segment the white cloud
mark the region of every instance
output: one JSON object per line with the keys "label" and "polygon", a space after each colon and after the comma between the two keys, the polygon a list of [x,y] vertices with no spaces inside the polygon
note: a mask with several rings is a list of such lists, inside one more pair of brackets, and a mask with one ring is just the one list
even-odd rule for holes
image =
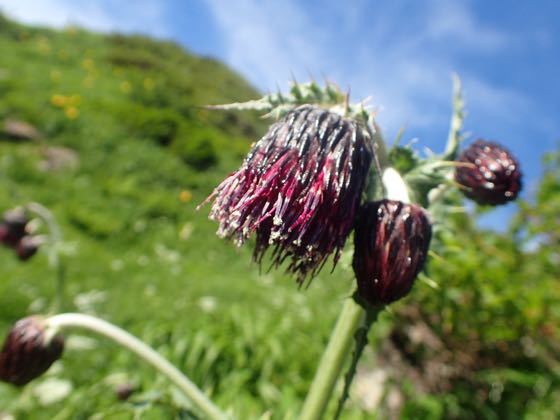
{"label": "white cloud", "polygon": [[320,51],[315,46],[318,40],[308,19],[301,11],[296,3],[286,2],[243,0],[233,2],[218,0],[208,0],[208,4],[223,32],[223,38],[227,45],[227,58],[229,63],[249,77],[252,81],[265,90],[274,90],[277,83],[282,83],[290,78],[292,74],[300,74],[306,70],[313,71],[315,64],[320,62],[318,55]]}
{"label": "white cloud", "polygon": [[504,122],[509,123],[519,120],[530,111],[531,104],[529,98],[520,93],[493,85],[476,78],[465,78],[463,82],[466,100],[469,104],[479,112],[488,116],[499,116]]}
{"label": "white cloud", "polygon": [[[403,4],[360,1],[345,3],[330,1],[323,2],[320,10],[309,12],[296,0],[277,2],[266,0],[245,0],[233,2],[225,0],[206,0],[222,32],[227,51],[226,61],[264,90],[274,90],[278,82],[282,86],[292,72],[301,80],[307,80],[312,73],[315,77],[325,76],[340,83],[341,87],[351,86],[354,101],[370,95],[381,110],[379,118],[382,125],[392,131],[407,123],[425,127],[430,125],[447,123],[451,88],[452,58],[455,49],[485,54],[507,47],[508,38],[495,29],[479,24],[464,3],[435,0],[423,2],[420,10],[407,10]],[[510,100],[506,95],[493,95],[491,101]],[[468,75],[479,90],[485,85],[482,81],[477,82],[473,75]],[[415,25],[413,30],[407,30],[407,25]]]}
{"label": "white cloud", "polygon": [[117,31],[122,32],[140,32],[160,36],[168,35],[165,29],[165,10],[161,2],[154,0],[144,0],[129,2],[130,6],[122,7],[125,3],[118,0],[105,0],[101,1],[85,0],[0,0],[0,10],[9,16],[25,23],[44,25],[58,28],[70,25],[76,25],[90,29],[105,32]]}
{"label": "white cloud", "polygon": [[437,0],[432,3],[430,21],[427,27],[427,35],[433,39],[443,39],[450,44],[457,43],[456,47],[462,47],[467,46],[475,49],[480,52],[485,51],[494,51],[505,46],[508,40],[505,34],[489,26],[478,23],[467,7],[467,3],[454,1]]}

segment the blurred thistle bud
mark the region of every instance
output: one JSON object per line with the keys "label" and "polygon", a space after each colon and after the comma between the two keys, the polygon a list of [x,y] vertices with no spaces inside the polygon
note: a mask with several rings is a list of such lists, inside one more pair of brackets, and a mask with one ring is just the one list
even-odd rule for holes
{"label": "blurred thistle bud", "polygon": [[63,337],[48,330],[44,318],[37,316],[32,316],[20,320],[14,324],[5,341],[0,356],[0,380],[19,386],[22,386],[46,372],[51,365],[62,356],[64,345]]}
{"label": "blurred thistle bud", "polygon": [[115,394],[118,400],[123,401],[124,401],[128,400],[131,395],[137,390],[137,386],[131,383],[124,383],[117,385],[115,388]]}
{"label": "blurred thistle bud", "polygon": [[37,251],[42,242],[41,238],[37,236],[25,235],[27,236],[23,236],[17,244],[15,249],[17,257],[22,261],[26,261],[36,254]]}
{"label": "blurred thistle bud", "polygon": [[252,234],[256,232],[255,260],[260,263],[268,248],[272,247],[272,265],[277,266],[287,259],[290,261],[287,271],[295,273],[300,283],[307,277],[312,277],[321,269],[329,255],[334,254],[335,265],[352,227],[373,155],[366,129],[354,120],[315,106],[304,105],[288,112],[284,117],[270,127],[267,133],[255,144],[239,170],[232,174],[218,186],[209,199],[216,197],[210,213],[210,218],[219,222],[218,236],[231,238],[239,245],[245,242]]}
{"label": "blurred thistle bud", "polygon": [[353,265],[358,285],[358,296],[372,305],[388,304],[397,300],[408,294],[412,287],[415,279],[423,267],[428,253],[432,232],[430,222],[425,211],[419,206],[398,201],[384,199],[380,201],[366,203],[361,208],[358,215],[354,238],[355,242]]}
{"label": "blurred thistle bud", "polygon": [[2,221],[0,223],[0,242],[7,246],[16,247],[18,243],[26,233],[26,227],[29,220],[25,212],[22,208],[15,208],[4,213]]}
{"label": "blurred thistle bud", "polygon": [[515,200],[522,187],[522,175],[518,162],[512,154],[502,146],[498,144],[479,139],[462,152],[457,161],[463,164],[456,167],[455,174],[455,179],[457,183],[464,187],[463,191],[466,196],[480,204],[499,205]]}

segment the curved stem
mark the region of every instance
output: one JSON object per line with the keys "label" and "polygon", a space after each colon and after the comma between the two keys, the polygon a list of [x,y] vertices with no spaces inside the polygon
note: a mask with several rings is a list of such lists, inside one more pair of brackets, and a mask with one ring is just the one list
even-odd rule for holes
{"label": "curved stem", "polygon": [[32,202],[26,205],[28,210],[34,213],[40,217],[47,224],[51,238],[53,242],[57,242],[62,240],[62,235],[61,230],[52,213],[52,212],[42,205],[36,202]]}
{"label": "curved stem", "polygon": [[332,332],[327,347],[324,352],[316,372],[316,374],[302,409],[300,420],[315,420],[322,419],[335,385],[343,366],[345,360],[350,348],[354,334],[360,324],[363,320],[365,315],[364,309],[351,298],[347,298],[345,302],[335,327]]}
{"label": "curved stem", "polygon": [[49,234],[49,244],[48,253],[49,265],[55,270],[56,274],[55,297],[52,309],[55,313],[63,309],[64,305],[65,275],[65,268],[60,256],[60,251],[59,246],[63,239],[62,232],[52,212],[44,206],[36,202],[31,202],[25,206],[29,211],[35,214],[44,221],[47,226]]}
{"label": "curved stem", "polygon": [[53,332],[59,329],[70,328],[78,328],[88,330],[104,336],[110,339],[134,353],[143,360],[150,364],[160,373],[165,376],[175,384],[204,416],[204,418],[215,420],[219,420],[228,419],[228,416],[224,413],[211,402],[194,383],[193,383],[180,371],[166,359],[153,349],[140,340],[124,330],[103,320],[87,315],[75,313],[66,313],[49,317],[46,321],[48,328],[52,328]]}

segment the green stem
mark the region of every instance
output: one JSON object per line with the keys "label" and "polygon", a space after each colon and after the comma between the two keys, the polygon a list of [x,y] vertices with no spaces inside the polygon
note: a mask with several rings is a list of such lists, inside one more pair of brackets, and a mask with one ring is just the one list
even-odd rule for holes
{"label": "green stem", "polygon": [[166,359],[153,349],[140,340],[124,330],[103,320],[87,315],[75,313],[66,313],[53,316],[46,320],[48,327],[52,329],[53,333],[64,328],[79,328],[88,330],[104,336],[110,339],[134,353],[143,360],[150,364],[161,374],[165,376],[177,386],[193,404],[206,419],[217,420],[223,420],[228,419],[228,416],[212,403],[196,385]]}
{"label": "green stem", "polygon": [[343,391],[338,404],[334,419],[339,419],[346,401],[349,395],[350,388],[357,370],[357,366],[364,350],[368,343],[368,334],[371,327],[377,319],[379,314],[382,310],[384,306],[379,306],[377,307],[368,307],[366,311],[366,315],[362,324],[355,333],[355,345],[351,363],[345,376],[345,383]]}
{"label": "green stem", "polygon": [[376,182],[380,180],[384,170],[388,167],[388,154],[384,139],[383,139],[380,128],[371,115],[369,119],[366,123],[366,128],[371,139],[374,161],[368,174],[368,179],[366,193],[367,200],[376,200],[382,194],[382,189]]}
{"label": "green stem", "polygon": [[381,130],[373,118],[367,126],[374,146],[374,152],[380,166],[380,173],[389,165],[388,158],[388,153],[386,145],[382,135]]}
{"label": "green stem", "polygon": [[308,394],[304,403],[300,417],[300,420],[317,420],[322,418],[334,389],[337,380],[343,367],[345,360],[350,348],[354,334],[365,316],[365,312],[363,308],[350,297],[345,302],[337,322],[318,367],[315,376]]}
{"label": "green stem", "polygon": [[32,202],[27,204],[26,208],[40,217],[47,225],[52,242],[58,242],[62,241],[62,232],[51,211],[42,205],[36,202]]}
{"label": "green stem", "polygon": [[55,293],[55,297],[52,305],[52,309],[55,313],[63,310],[64,304],[65,276],[65,269],[60,257],[60,245],[63,239],[62,232],[52,212],[44,206],[36,202],[30,202],[26,207],[28,210],[36,215],[46,223],[49,235],[49,243],[48,254],[49,264],[55,271],[56,278]]}
{"label": "green stem", "polygon": [[66,269],[59,255],[58,257],[57,255],[55,268],[56,272],[56,291],[54,303],[53,308],[53,312],[56,313],[64,310],[65,302],[65,283]]}

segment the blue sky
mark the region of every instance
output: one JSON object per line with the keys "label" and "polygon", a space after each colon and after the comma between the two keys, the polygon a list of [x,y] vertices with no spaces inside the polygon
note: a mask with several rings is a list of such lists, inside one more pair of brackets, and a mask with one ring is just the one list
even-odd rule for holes
{"label": "blue sky", "polygon": [[[560,72],[560,2],[552,0],[525,2],[428,0],[424,1],[322,0],[238,0],[142,0],[131,2],[115,0],[0,0],[0,9],[21,21],[58,27],[75,24],[102,31],[139,32],[176,40],[193,52],[219,58],[243,75],[263,92],[285,87],[292,74],[300,81],[328,78],[344,88],[350,87],[354,101],[372,96],[371,102],[379,111],[378,118],[387,138],[392,138],[400,127],[405,126],[405,140],[417,139],[418,148],[427,147],[440,152],[446,137],[450,110],[451,72],[457,72],[463,80],[468,113],[465,126],[471,140],[480,137],[498,141],[506,145],[519,157],[525,176],[524,198],[532,198],[540,173],[540,158],[545,151],[553,149],[560,144],[560,85],[556,80]],[[484,218],[483,225],[501,227],[515,208],[510,205],[492,212]]]}

